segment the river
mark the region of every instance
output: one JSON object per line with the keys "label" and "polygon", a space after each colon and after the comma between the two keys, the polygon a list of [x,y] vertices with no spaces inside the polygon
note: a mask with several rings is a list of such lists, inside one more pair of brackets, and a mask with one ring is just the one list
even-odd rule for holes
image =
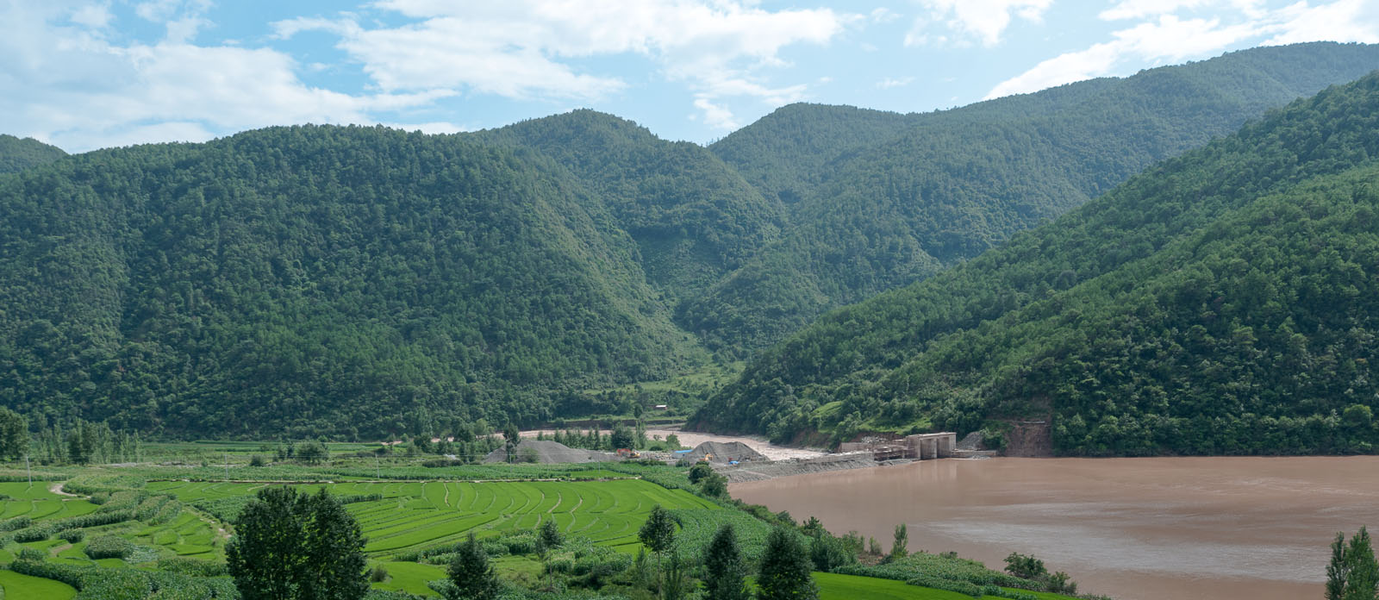
{"label": "river", "polygon": [[1010,551],[1038,555],[1051,570],[1067,571],[1079,584],[1079,592],[1105,594],[1121,600],[1289,600],[1321,597],[1330,541],[1338,530],[1351,534],[1362,525],[1379,526],[1379,457],[1209,457],[1187,458],[931,460],[895,466],[797,476],[730,485],[732,496],[779,511],[788,510],[798,521],[816,515],[834,534],[853,530],[878,539],[889,550],[895,524],[908,524],[911,550],[954,551],[999,570]]}

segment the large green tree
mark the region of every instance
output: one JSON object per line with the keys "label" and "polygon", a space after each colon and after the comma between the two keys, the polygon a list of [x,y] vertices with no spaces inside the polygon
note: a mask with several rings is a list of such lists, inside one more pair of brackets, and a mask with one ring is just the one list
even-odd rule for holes
{"label": "large green tree", "polygon": [[0,407],[0,458],[17,459],[23,457],[28,450],[29,440],[29,433],[27,420],[21,415],[5,407]]}
{"label": "large green tree", "polygon": [[467,539],[458,549],[448,568],[448,577],[454,588],[455,596],[450,600],[489,600],[496,597],[501,588],[495,569],[489,562],[487,553],[477,540],[473,532],[470,532]]}
{"label": "large green tree", "polygon": [[811,561],[797,534],[791,530],[784,527],[775,527],[768,536],[762,555],[756,583],[758,587],[757,596],[760,600],[814,600],[818,598],[818,588],[811,576]]}
{"label": "large green tree", "polygon": [[751,596],[749,588],[746,584],[747,566],[740,549],[735,529],[731,523],[724,523],[703,550],[704,574],[704,586],[707,597],[717,600],[748,600]]}
{"label": "large green tree", "polygon": [[246,600],[359,600],[369,591],[363,551],[364,542],[358,524],[339,502],[322,489],[314,496],[302,494],[289,485],[261,489],[241,512],[234,524],[235,534],[226,547],[227,566],[242,597]]}

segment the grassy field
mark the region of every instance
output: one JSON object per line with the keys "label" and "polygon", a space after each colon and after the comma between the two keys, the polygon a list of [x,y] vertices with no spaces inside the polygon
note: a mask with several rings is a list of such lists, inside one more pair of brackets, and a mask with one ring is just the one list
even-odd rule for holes
{"label": "grassy field", "polygon": [[[671,490],[645,481],[630,479],[613,481],[533,482],[476,483],[451,481],[424,482],[348,483],[302,486],[312,491],[324,487],[337,496],[382,496],[379,500],[351,503],[348,508],[361,525],[368,540],[366,553],[378,557],[462,540],[472,530],[480,537],[536,528],[543,520],[554,519],[564,533],[588,538],[601,545],[637,549],[637,531],[655,504],[669,508],[719,510],[718,506],[683,491]],[[211,506],[218,501],[247,498],[267,484],[199,482],[152,482],[147,485],[149,492],[172,495],[186,504]]]}
{"label": "grassy field", "polygon": [[0,571],[0,586],[4,591],[4,598],[17,600],[21,599],[66,600],[76,596],[76,589],[66,584],[48,579],[24,575],[10,571]]}
{"label": "grassy field", "polygon": [[[236,516],[261,488],[290,484],[310,493],[323,488],[342,500],[363,529],[370,566],[383,566],[387,576],[373,584],[375,600],[439,596],[427,583],[444,579],[455,545],[474,532],[505,579],[530,587],[548,586],[555,572],[558,580],[587,586],[591,577],[614,580],[615,589],[630,590],[633,557],[641,547],[636,534],[654,505],[665,506],[680,525],[675,545],[691,564],[720,524],[733,523],[748,560],[757,558],[772,525],[755,515],[689,492],[684,468],[648,465],[471,465],[423,467],[420,460],[395,457],[389,466],[358,455],[318,465],[279,464],[251,468],[245,461],[229,469],[184,464],[72,468],[65,481],[17,482],[19,473],[0,471],[0,529],[0,586],[7,592],[4,598],[48,598],[86,600],[150,597],[161,598],[234,598],[233,583],[225,576],[224,551]],[[851,575],[816,573],[823,599],[890,600],[894,599],[961,600],[969,596],[905,584],[908,574],[864,572]],[[993,575],[975,563],[923,554],[888,567],[969,580]],[[537,557],[532,532],[545,521],[554,521],[569,541],[561,549]],[[1040,599],[1056,600],[1062,597],[1039,594]]]}

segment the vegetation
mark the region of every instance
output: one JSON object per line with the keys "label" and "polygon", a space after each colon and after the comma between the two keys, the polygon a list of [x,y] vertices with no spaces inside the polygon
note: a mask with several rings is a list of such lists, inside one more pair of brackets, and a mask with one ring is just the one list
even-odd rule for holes
{"label": "vegetation", "polygon": [[1332,556],[1327,568],[1327,578],[1325,588],[1325,600],[1373,600],[1379,592],[1379,565],[1376,561],[1370,537],[1365,527],[1361,528],[1346,545],[1344,533],[1338,533],[1332,545]]}
{"label": "vegetation", "polygon": [[732,524],[724,523],[703,551],[704,573],[704,589],[707,596],[719,600],[750,600],[751,594],[746,582],[747,570],[745,562],[739,547],[735,530]]}
{"label": "vegetation", "polygon": [[[31,433],[54,455],[82,420],[148,438],[352,439],[456,437],[479,423],[532,425],[597,414],[626,415],[653,402],[693,411],[732,365],[710,363],[747,356],[795,331],[825,310],[931,276],[1102,193],[1153,162],[1195,147],[1288,100],[1379,66],[1379,50],[1368,46],[1315,44],[1246,51],[1191,65],[1157,69],[1123,80],[1099,80],[950,111],[913,116],[797,104],[707,148],[660,140],[630,122],[585,110],[471,134],[432,136],[376,128],[286,127],[249,132],[203,144],[169,144],[98,151],[38,164],[0,178],[0,404],[27,418]],[[840,353],[834,359],[865,370],[872,357]],[[1049,286],[1085,281],[1084,271],[1074,272]],[[106,451],[82,439],[72,450]]]}
{"label": "vegetation", "polygon": [[294,487],[265,487],[240,512],[235,524],[235,535],[226,546],[226,566],[244,600],[258,600],[336,598],[343,600],[357,600],[363,598],[369,587],[362,550],[364,545],[359,526],[338,501],[321,488],[315,495],[300,495]]}
{"label": "vegetation", "polygon": [[1155,163],[1233,132],[1248,120],[1332,84],[1352,81],[1379,67],[1379,47],[1328,43],[1248,50],[1197,63],[1149,70],[1125,79],[1097,79],[936,113],[898,115],[836,107],[790,106],[715,143],[711,148],[770,194],[793,199],[782,237],[677,312],[677,321],[719,351],[744,354],[782,340],[828,310],[919,281],[998,246],[1018,232],[1035,227],[1097,197]]}
{"label": "vegetation", "polygon": [[757,588],[757,599],[762,600],[809,600],[818,598],[817,586],[811,577],[812,565],[797,536],[792,532],[782,527],[776,527],[768,537],[756,580]]}
{"label": "vegetation", "polygon": [[[1371,76],[1302,101],[1207,147],[1161,164],[1080,210],[925,282],[834,312],[789,341],[765,353],[701,411],[702,423],[768,433],[777,440],[833,426],[853,415],[866,426],[891,430],[950,429],[965,433],[1004,419],[1050,420],[1053,451],[1064,454],[1245,454],[1368,451],[1379,438],[1371,417],[1375,403],[1375,276],[1379,253],[1373,222],[1379,199],[1374,189],[1379,76]],[[827,404],[830,416],[816,419],[816,411]]]}
{"label": "vegetation", "polygon": [[63,150],[30,138],[21,139],[11,135],[0,134],[0,176],[21,171],[58,160],[67,155]]}

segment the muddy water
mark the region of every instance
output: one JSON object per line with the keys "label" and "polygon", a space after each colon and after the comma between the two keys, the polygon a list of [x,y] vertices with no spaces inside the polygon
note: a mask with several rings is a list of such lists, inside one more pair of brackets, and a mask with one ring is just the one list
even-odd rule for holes
{"label": "muddy water", "polygon": [[1010,552],[1034,553],[1051,569],[1067,571],[1080,583],[1080,591],[1107,594],[1121,600],[1225,599],[1278,600],[1321,597],[1330,541],[1336,531],[1354,532],[1361,524],[1379,528],[1379,457],[1300,457],[1294,458],[999,459],[926,461],[907,465],[798,476],[731,485],[732,496],[801,518],[817,515],[833,533],[855,530],[878,539],[889,549],[894,525],[908,523],[911,550],[952,551],[999,569]]}

